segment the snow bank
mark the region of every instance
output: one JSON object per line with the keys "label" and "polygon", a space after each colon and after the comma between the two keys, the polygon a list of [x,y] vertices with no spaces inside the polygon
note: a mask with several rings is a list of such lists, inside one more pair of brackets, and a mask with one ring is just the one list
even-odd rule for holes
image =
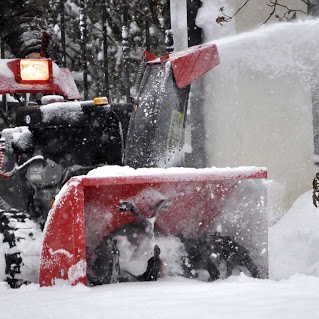
{"label": "snow bank", "polygon": [[298,273],[308,275],[319,276],[319,209],[314,206],[312,202],[312,191],[308,191],[299,197],[286,214],[286,215],[269,230],[269,248],[270,278],[277,279],[287,278],[294,274]]}
{"label": "snow bank", "polygon": [[297,275],[289,279],[277,282],[265,280],[251,279],[243,275],[224,280],[208,283],[180,278],[176,278],[154,282],[114,284],[91,288],[82,286],[70,287],[65,286],[48,288],[40,288],[35,284],[23,287],[18,290],[8,289],[5,285],[0,283],[0,302],[2,319],[25,318],[39,319],[52,318],[85,319],[97,318],[138,319],[142,318],[187,319],[199,318],[206,319],[216,318],[223,319],[264,319],[319,318],[319,278]]}

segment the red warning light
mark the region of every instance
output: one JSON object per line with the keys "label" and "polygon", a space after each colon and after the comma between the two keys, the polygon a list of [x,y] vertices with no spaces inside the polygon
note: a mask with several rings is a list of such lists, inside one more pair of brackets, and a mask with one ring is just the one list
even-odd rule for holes
{"label": "red warning light", "polygon": [[27,83],[31,83],[35,84],[37,83],[42,84],[40,83],[48,82],[53,79],[52,68],[52,60],[46,59],[19,59],[17,61],[17,67],[15,77],[18,82]]}

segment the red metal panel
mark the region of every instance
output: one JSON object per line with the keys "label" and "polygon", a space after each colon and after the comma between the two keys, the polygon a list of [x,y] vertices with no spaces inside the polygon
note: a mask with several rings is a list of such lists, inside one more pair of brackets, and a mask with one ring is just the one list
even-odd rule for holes
{"label": "red metal panel", "polygon": [[[140,179],[134,181],[133,183],[128,179],[122,184],[117,181],[116,186],[111,182],[110,184],[105,184],[100,180],[97,186],[88,186],[84,188],[85,203],[85,215],[87,251],[88,259],[102,239],[119,227],[137,220],[130,212],[120,211],[118,208],[122,202],[127,201],[133,202],[144,216],[151,218],[155,207],[164,199],[170,199],[172,203],[169,210],[161,212],[156,220],[155,225],[164,235],[173,235],[182,234],[186,237],[198,237],[203,233],[207,231],[215,217],[220,214],[224,205],[223,201],[227,198],[233,187],[237,184],[237,180],[227,180],[221,181],[217,184],[213,181],[163,181],[155,180],[146,182]],[[214,193],[214,197],[210,194]]]}
{"label": "red metal panel", "polygon": [[156,220],[155,225],[163,234],[170,234],[174,235],[182,233],[186,237],[198,237],[204,233],[209,231],[215,218],[221,213],[225,204],[240,180],[267,178],[267,171],[263,169],[246,172],[239,172],[235,174],[226,174],[227,168],[224,174],[213,173],[208,170],[198,170],[193,173],[164,175],[93,178],[84,177],[82,182],[84,187],[85,205],[87,254],[89,258],[97,246],[104,237],[119,227],[137,220],[130,212],[119,211],[120,202],[130,201],[148,218],[152,217],[153,209],[164,199],[170,199],[172,203],[168,211],[162,211]]}
{"label": "red metal panel", "polygon": [[86,260],[85,237],[84,210],[84,203],[83,188],[80,182],[70,182],[64,190],[63,194],[51,211],[45,231],[45,236],[42,251],[39,280],[40,286],[50,286],[56,284],[59,279],[68,281],[73,285],[80,283],[87,284],[86,273]]}
{"label": "red metal panel", "polygon": [[183,88],[191,83],[219,64],[220,61],[217,48],[215,44],[204,44],[195,46],[170,54],[149,62],[150,63],[164,63],[168,61],[171,62],[176,82],[179,88]]}
{"label": "red metal panel", "polygon": [[148,61],[152,61],[156,59],[156,57],[149,52],[145,50],[143,53],[143,55]]}
{"label": "red metal panel", "polygon": [[216,66],[220,63],[219,57],[216,45],[212,44],[205,44],[190,48],[183,53],[178,53],[176,56],[170,57],[169,61],[171,61],[174,74],[177,85],[180,89],[184,87],[191,83]]}

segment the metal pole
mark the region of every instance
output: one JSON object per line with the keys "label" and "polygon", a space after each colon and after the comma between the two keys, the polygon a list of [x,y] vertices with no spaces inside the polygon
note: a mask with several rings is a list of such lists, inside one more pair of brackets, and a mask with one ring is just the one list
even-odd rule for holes
{"label": "metal pole", "polygon": [[[207,155],[205,142],[206,138],[205,129],[205,115],[204,104],[203,85],[204,87],[203,77],[201,77],[191,85],[191,92],[189,102],[191,127],[194,128],[191,132],[191,137],[192,151],[191,155],[187,160],[187,166],[198,168],[206,167],[207,163]],[[195,20],[199,9],[201,6],[201,0],[187,0],[187,15],[188,37],[188,47],[198,45],[202,43],[202,29],[196,26]]]}
{"label": "metal pole", "polygon": [[[149,27],[150,23],[149,10],[149,0],[144,0],[144,12],[145,32],[145,49],[150,52],[150,34]],[[138,92],[142,79],[146,65],[146,61],[147,61],[145,57],[143,57],[139,66],[139,68],[136,77],[135,83],[132,89],[132,97],[136,100],[138,93]]]}
{"label": "metal pole", "polygon": [[109,103],[110,101],[109,85],[108,58],[108,48],[107,29],[107,15],[106,0],[103,0],[102,5],[102,14],[103,34],[103,39],[104,59],[104,89],[106,97],[108,97]]}
{"label": "metal pole", "polygon": [[129,34],[128,13],[128,7],[127,0],[123,0],[123,17],[122,36],[123,52],[125,71],[125,84],[126,102],[129,103],[131,102],[130,95],[130,82],[129,61],[130,52],[129,41]]}
{"label": "metal pole", "polygon": [[145,40],[146,50],[149,51],[150,51],[150,28],[149,5],[149,0],[144,0],[144,8],[145,26]]}
{"label": "metal pole", "polygon": [[[8,107],[7,102],[6,94],[3,94],[2,97],[2,110],[6,111],[6,112],[8,111]],[[4,43],[2,36],[1,39],[1,59],[4,59],[5,58],[5,54]]]}
{"label": "metal pole", "polygon": [[5,57],[4,42],[2,37],[0,38],[1,42],[1,59],[4,59]]}
{"label": "metal pole", "polygon": [[87,25],[86,6],[86,2],[85,0],[81,0],[80,3],[80,26],[81,36],[82,56],[83,76],[83,82],[84,96],[84,100],[88,100],[88,80],[87,59],[87,54],[86,50],[87,38]]}
{"label": "metal pole", "polygon": [[167,0],[166,5],[166,19],[165,28],[166,26],[165,35],[165,39],[166,49],[168,54],[172,53],[174,50],[174,43],[173,34],[171,28],[171,19],[170,4],[170,0]]}
{"label": "metal pole", "polygon": [[201,6],[201,0],[187,0],[187,17],[188,37],[188,47],[201,44],[203,39],[202,40],[203,36],[202,29],[196,25],[196,19],[197,13],[199,9]]}
{"label": "metal pole", "polygon": [[62,59],[63,67],[66,68],[66,54],[65,37],[65,17],[64,4],[64,0],[60,0],[60,17],[61,31],[61,35],[62,53]]}

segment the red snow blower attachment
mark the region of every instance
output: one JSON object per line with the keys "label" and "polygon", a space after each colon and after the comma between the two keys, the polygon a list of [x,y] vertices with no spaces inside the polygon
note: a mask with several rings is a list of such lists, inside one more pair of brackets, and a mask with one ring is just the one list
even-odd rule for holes
{"label": "red snow blower attachment", "polygon": [[[208,280],[227,277],[239,269],[247,271],[252,277],[266,278],[268,269],[267,252],[267,217],[265,213],[266,192],[264,182],[267,176],[266,170],[255,168],[221,169],[189,169],[183,168],[138,170],[110,167],[101,169],[94,175],[104,175],[109,177],[83,177],[70,180],[56,202],[50,214],[45,233],[40,271],[40,286],[53,285],[63,280],[73,284],[81,283],[88,285],[111,283],[122,281],[155,280],[158,275],[181,275],[191,278],[201,276],[200,271],[205,271]],[[118,175],[113,171],[118,169]]]}

